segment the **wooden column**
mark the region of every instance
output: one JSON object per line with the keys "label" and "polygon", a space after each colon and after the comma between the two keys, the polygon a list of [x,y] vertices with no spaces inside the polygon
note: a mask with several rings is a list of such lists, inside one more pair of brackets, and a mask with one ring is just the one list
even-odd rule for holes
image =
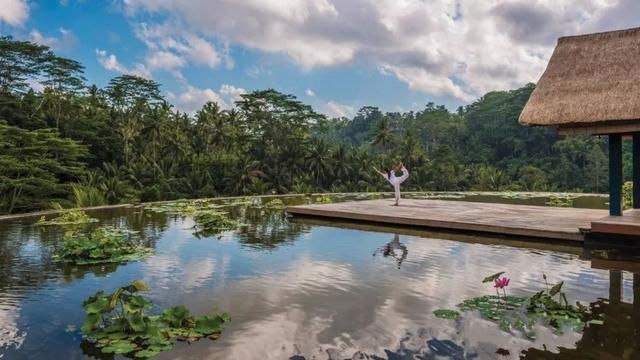
{"label": "wooden column", "polygon": [[640,133],[634,133],[632,139],[633,137],[633,155],[632,159],[633,163],[633,208],[636,209],[640,208]]}
{"label": "wooden column", "polygon": [[623,177],[622,162],[622,136],[619,134],[609,134],[609,191],[610,195],[609,202],[609,212],[611,216],[622,216],[622,181]]}

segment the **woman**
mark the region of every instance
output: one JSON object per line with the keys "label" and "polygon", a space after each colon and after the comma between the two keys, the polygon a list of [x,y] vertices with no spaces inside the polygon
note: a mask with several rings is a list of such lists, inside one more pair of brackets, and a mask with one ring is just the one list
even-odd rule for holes
{"label": "woman", "polygon": [[407,170],[402,162],[400,162],[399,167],[401,168],[402,174],[400,177],[396,177],[394,168],[393,170],[385,169],[385,172],[380,172],[375,166],[374,169],[375,171],[386,179],[390,183],[393,185],[395,194],[395,206],[399,206],[400,194],[400,184],[408,178],[409,174]]}

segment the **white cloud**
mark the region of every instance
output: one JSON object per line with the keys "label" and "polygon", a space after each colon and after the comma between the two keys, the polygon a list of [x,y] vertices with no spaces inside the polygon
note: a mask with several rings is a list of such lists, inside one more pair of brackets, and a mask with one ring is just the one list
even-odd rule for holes
{"label": "white cloud", "polygon": [[96,54],[97,54],[99,63],[106,69],[110,71],[118,72],[124,74],[130,74],[140,76],[146,78],[151,78],[151,74],[148,68],[144,64],[136,63],[133,68],[128,68],[120,63],[116,56],[113,54],[109,54],[106,50],[96,49]]}
{"label": "white cloud", "polygon": [[178,58],[182,59],[180,66],[184,66],[188,63],[192,64],[205,66],[213,69],[219,67],[222,63],[227,68],[233,68],[234,64],[233,60],[230,55],[228,46],[224,46],[222,50],[218,50],[214,44],[205,38],[174,23],[167,22],[162,24],[152,25],[145,23],[138,24],[135,31],[138,38],[145,43],[148,48],[153,52],[161,51],[166,55],[171,54],[174,60]]}
{"label": "white cloud", "polygon": [[352,117],[355,113],[354,107],[342,104],[337,103],[333,101],[329,101],[323,109],[325,113],[331,117]]}
{"label": "white cloud", "polygon": [[235,101],[240,99],[240,95],[247,92],[243,89],[231,85],[223,84],[217,92],[209,88],[197,88],[190,85],[186,86],[181,93],[177,94],[168,91],[167,98],[180,110],[189,113],[194,113],[200,109],[206,102],[216,102],[223,109],[229,109],[233,107]]}
{"label": "white cloud", "polygon": [[26,0],[2,0],[0,3],[0,21],[8,24],[14,26],[20,25],[24,23],[27,19],[29,15],[29,8]]}
{"label": "white cloud", "polygon": [[305,92],[306,95],[311,97],[315,97],[316,94],[315,93],[312,89],[306,89]]}
{"label": "white cloud", "polygon": [[59,28],[58,31],[60,33],[60,37],[49,37],[45,36],[37,30],[35,29],[32,30],[29,35],[31,41],[40,44],[48,46],[56,50],[65,50],[73,48],[77,43],[77,39],[72,31],[63,28]]}
{"label": "white cloud", "polygon": [[180,67],[184,66],[186,62],[183,57],[178,56],[173,53],[165,51],[159,50],[161,51],[154,51],[148,55],[145,62],[147,66],[150,70],[173,70]]}
{"label": "white cloud", "polygon": [[217,0],[124,0],[124,7],[129,14],[144,12],[158,15],[171,24],[188,24],[189,31],[211,38],[223,39],[230,44],[286,56],[306,70],[319,66],[336,66],[357,61],[385,71],[408,85],[412,90],[466,101],[491,90],[512,88],[538,79],[542,72],[559,36],[590,31],[608,30],[622,26],[637,25],[637,0],[498,0],[476,1],[444,0],[261,0],[239,1]]}

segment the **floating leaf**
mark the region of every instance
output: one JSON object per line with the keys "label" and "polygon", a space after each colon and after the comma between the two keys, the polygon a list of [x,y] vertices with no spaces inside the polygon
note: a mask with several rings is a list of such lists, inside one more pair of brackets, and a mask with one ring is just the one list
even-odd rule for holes
{"label": "floating leaf", "polygon": [[482,283],[493,282],[506,272],[503,271],[486,277],[482,280]]}
{"label": "floating leaf", "polygon": [[205,336],[222,331],[225,320],[219,316],[212,317],[208,316],[203,316],[197,320],[195,326],[194,330]]}
{"label": "floating leaf", "polygon": [[91,342],[104,353],[122,354],[133,355],[138,358],[147,358],[152,357],[163,351],[173,348],[174,341],[179,340],[194,341],[206,337],[215,339],[222,330],[223,324],[230,318],[226,313],[197,317],[191,316],[189,309],[182,305],[175,306],[164,310],[161,316],[149,316],[144,313],[145,309],[152,308],[153,304],[147,299],[135,293],[139,291],[148,290],[147,286],[137,280],[126,286],[121,287],[109,295],[105,295],[103,291],[99,291],[83,302],[87,316],[81,330],[86,339]]}
{"label": "floating leaf", "polygon": [[102,351],[106,353],[122,354],[126,354],[136,350],[138,346],[128,341],[122,340],[118,340],[102,348]]}
{"label": "floating leaf", "polygon": [[553,297],[554,296],[559,293],[563,285],[563,281],[555,285],[550,289],[549,294],[549,295]]}
{"label": "floating leaf", "polygon": [[140,312],[133,312],[135,313],[130,313],[126,315],[126,318],[131,328],[132,329],[137,332],[141,332],[145,330],[146,326],[145,320],[143,314]]}
{"label": "floating leaf", "polygon": [[133,286],[139,291],[147,291],[149,290],[148,286],[141,281],[139,280],[134,280],[132,283]]}
{"label": "floating leaf", "polygon": [[86,224],[99,221],[97,219],[89,217],[84,211],[80,210],[68,210],[63,213],[59,216],[50,220],[46,220],[45,216],[41,217],[36,224],[41,226],[56,225],[73,225]]}
{"label": "floating leaf", "polygon": [[102,317],[98,314],[87,314],[87,316],[81,327],[81,331],[84,333],[90,333],[96,326],[100,321]]}
{"label": "floating leaf", "polygon": [[460,317],[461,315],[458,311],[454,310],[446,309],[438,309],[433,311],[433,313],[436,317],[444,319],[456,319]]}
{"label": "floating leaf", "polygon": [[161,350],[154,348],[149,347],[149,348],[142,350],[136,352],[135,355],[136,358],[150,358],[155,356],[159,354],[162,350]]}
{"label": "floating leaf", "polygon": [[597,319],[593,319],[588,321],[587,320],[587,325],[603,325],[605,321]]}
{"label": "floating leaf", "polygon": [[179,305],[174,307],[168,308],[164,310],[162,315],[161,320],[168,322],[172,326],[178,327],[182,326],[184,321],[189,317],[189,311],[184,305]]}

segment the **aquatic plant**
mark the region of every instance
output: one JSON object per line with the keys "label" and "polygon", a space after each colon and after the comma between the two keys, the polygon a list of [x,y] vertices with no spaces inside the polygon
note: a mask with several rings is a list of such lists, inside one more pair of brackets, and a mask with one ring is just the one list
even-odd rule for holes
{"label": "aquatic plant", "polygon": [[41,226],[56,225],[71,225],[86,224],[99,221],[97,219],[89,217],[84,211],[78,209],[66,211],[58,217],[48,220],[43,216],[38,220],[36,224]]}
{"label": "aquatic plant", "polygon": [[506,288],[509,284],[510,280],[509,278],[504,277],[502,278],[496,278],[494,281],[495,284],[494,287],[496,290],[497,295],[499,296],[499,289],[502,289],[504,297],[506,297]]}
{"label": "aquatic plant", "polygon": [[216,339],[222,332],[224,323],[229,321],[229,316],[224,313],[218,313],[197,317],[191,315],[189,309],[182,305],[167,308],[162,311],[160,315],[152,316],[146,315],[145,310],[153,308],[153,302],[137,293],[149,290],[147,286],[139,280],[135,280],[131,284],[121,287],[109,295],[105,295],[104,291],[98,291],[82,303],[87,317],[81,327],[81,331],[85,338],[104,353],[128,355],[138,358],[150,358],[164,351],[172,349],[176,340],[183,341],[195,341],[205,337]]}
{"label": "aquatic plant", "polygon": [[[582,331],[585,326],[603,324],[601,319],[593,318],[591,310],[578,302],[574,305],[569,304],[565,295],[562,291],[563,281],[557,284],[540,291],[529,297],[517,296],[508,296],[504,290],[510,284],[510,279],[502,276],[505,272],[499,272],[483,279],[483,283],[493,282],[497,295],[488,295],[470,298],[465,300],[456,306],[463,312],[478,311],[481,317],[497,323],[502,330],[509,331],[513,329],[520,331],[528,338],[535,338],[534,325],[538,320],[552,327],[555,334],[561,334],[566,326],[578,331]],[[454,316],[457,310],[439,309],[432,312],[436,317],[447,319],[454,319],[460,316]],[[503,295],[498,294],[498,289],[503,289]],[[546,284],[547,276],[542,274]]]}
{"label": "aquatic plant", "polygon": [[59,261],[81,265],[101,263],[118,262],[140,259],[151,254],[153,249],[142,246],[133,237],[134,232],[125,229],[106,227],[99,227],[91,232],[69,231],[64,235],[64,240],[61,247],[57,248],[55,252],[55,259]]}
{"label": "aquatic plant", "polygon": [[286,208],[285,207],[285,205],[281,199],[273,199],[265,204],[264,207],[268,209],[278,210]]}
{"label": "aquatic plant", "polygon": [[315,198],[315,203],[324,204],[333,203],[333,199],[329,196],[327,195],[323,195]]}
{"label": "aquatic plant", "polygon": [[201,201],[193,201],[181,199],[173,202],[162,203],[149,205],[144,207],[145,210],[150,211],[162,213],[184,215],[189,215],[201,209],[205,203]]}
{"label": "aquatic plant", "polygon": [[433,314],[437,317],[444,319],[456,319],[460,317],[461,315],[458,311],[454,310],[446,309],[438,309],[433,311]]}
{"label": "aquatic plant", "polygon": [[194,216],[195,223],[194,229],[196,229],[194,234],[198,237],[205,237],[214,236],[223,231],[234,229],[238,226],[237,221],[229,218],[227,212],[211,211],[199,211]]}
{"label": "aquatic plant", "polygon": [[570,195],[551,195],[546,203],[547,206],[556,207],[573,207],[574,205],[574,197]]}
{"label": "aquatic plant", "polygon": [[253,202],[247,199],[243,199],[223,204],[212,203],[206,200],[178,200],[173,202],[169,202],[149,205],[144,207],[144,210],[162,213],[186,216],[193,215],[199,212],[237,206],[247,206],[253,204]]}

